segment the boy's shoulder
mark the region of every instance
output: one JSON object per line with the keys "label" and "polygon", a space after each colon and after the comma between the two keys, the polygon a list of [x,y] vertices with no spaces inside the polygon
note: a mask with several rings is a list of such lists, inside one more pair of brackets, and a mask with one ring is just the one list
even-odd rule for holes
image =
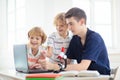
{"label": "boy's shoulder", "polygon": [[54,32],[50,34],[49,37],[55,37],[59,34],[56,32]]}

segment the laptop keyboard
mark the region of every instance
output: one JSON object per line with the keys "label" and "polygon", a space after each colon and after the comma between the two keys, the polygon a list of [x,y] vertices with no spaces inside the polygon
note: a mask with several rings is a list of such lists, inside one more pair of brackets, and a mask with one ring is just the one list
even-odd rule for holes
{"label": "laptop keyboard", "polygon": [[53,70],[46,70],[36,69],[33,69],[29,70],[29,73],[47,73],[55,71]]}

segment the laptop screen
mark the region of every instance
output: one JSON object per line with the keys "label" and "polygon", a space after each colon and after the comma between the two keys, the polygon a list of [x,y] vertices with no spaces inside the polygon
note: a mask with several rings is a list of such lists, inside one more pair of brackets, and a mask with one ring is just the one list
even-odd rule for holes
{"label": "laptop screen", "polygon": [[13,46],[14,56],[14,62],[16,70],[16,71],[27,72],[28,71],[28,67],[27,54],[27,45],[25,44],[17,44],[19,45],[15,45]]}

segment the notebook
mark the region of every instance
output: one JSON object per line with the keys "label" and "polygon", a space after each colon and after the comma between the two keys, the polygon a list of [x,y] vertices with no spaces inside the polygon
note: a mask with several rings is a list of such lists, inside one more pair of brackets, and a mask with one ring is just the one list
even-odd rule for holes
{"label": "notebook", "polygon": [[96,77],[100,76],[100,73],[98,71],[94,70],[83,70],[79,71],[73,70],[69,70],[71,71],[65,71],[58,73],[64,76],[65,77]]}
{"label": "notebook", "polygon": [[27,54],[27,45],[25,44],[17,44],[13,46],[14,58],[14,62],[16,71],[22,72],[25,73],[42,73],[53,72],[53,70],[47,70],[35,69],[31,69],[33,70],[29,69],[28,65]]}

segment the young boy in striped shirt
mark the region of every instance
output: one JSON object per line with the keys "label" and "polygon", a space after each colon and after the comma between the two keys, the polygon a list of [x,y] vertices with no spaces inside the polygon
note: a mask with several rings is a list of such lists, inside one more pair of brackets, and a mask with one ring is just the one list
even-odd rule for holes
{"label": "young boy in striped shirt", "polygon": [[66,53],[66,51],[69,45],[71,39],[68,29],[68,27],[65,20],[65,13],[60,13],[56,15],[54,19],[54,24],[56,28],[56,31],[58,32],[54,32],[48,37],[47,46],[48,44],[47,51],[47,56],[53,60],[50,61],[54,62],[55,61],[59,61],[57,58],[61,51],[61,48],[64,47],[65,48],[65,52],[63,53]]}

